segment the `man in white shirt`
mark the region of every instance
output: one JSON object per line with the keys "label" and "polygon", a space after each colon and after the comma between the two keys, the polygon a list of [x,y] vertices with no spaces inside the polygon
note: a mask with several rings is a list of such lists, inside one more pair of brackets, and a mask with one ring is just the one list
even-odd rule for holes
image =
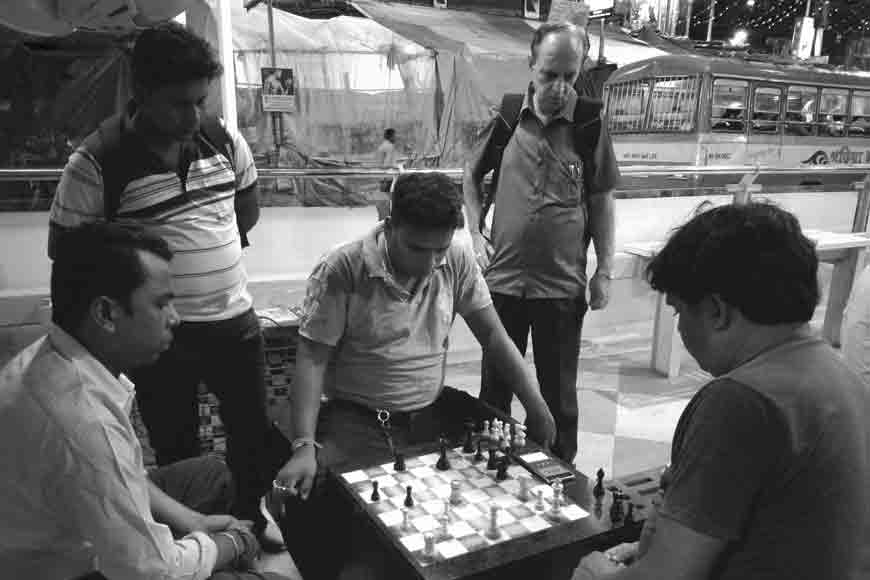
{"label": "man in white shirt", "polygon": [[[108,224],[89,224],[70,230],[58,247],[52,267],[51,288],[54,321],[49,333],[22,351],[0,371],[0,577],[69,580],[82,578],[202,580],[222,570],[249,569],[260,550],[249,524],[223,514],[232,495],[232,482],[225,464],[216,459],[196,458],[162,468],[149,477],[143,466],[141,447],[128,417],[136,390],[122,372],[153,362],[170,344],[179,318],[172,304],[169,262],[172,256],[166,242],[134,228]],[[178,499],[216,515],[207,515],[181,503]],[[242,572],[220,577],[245,578]]]}

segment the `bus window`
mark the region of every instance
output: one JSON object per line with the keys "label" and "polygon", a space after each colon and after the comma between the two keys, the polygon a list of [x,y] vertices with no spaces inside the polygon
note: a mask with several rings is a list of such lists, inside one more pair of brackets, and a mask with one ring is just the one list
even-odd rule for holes
{"label": "bus window", "polygon": [[844,136],[848,94],[847,89],[832,89],[826,88],[821,90],[821,98],[819,110],[819,135],[837,137]]}
{"label": "bus window", "polygon": [[753,133],[773,133],[777,132],[781,114],[781,98],[782,94],[781,89],[774,87],[763,87],[755,87],[753,104],[752,119],[753,119],[752,128]]}
{"label": "bus window", "polygon": [[648,117],[648,128],[652,131],[681,132],[691,132],[695,126],[695,113],[700,83],[698,77],[664,77],[654,79]]}
{"label": "bus window", "polygon": [[614,133],[640,132],[643,128],[643,122],[645,114],[645,108],[649,91],[649,83],[645,81],[633,81],[635,82],[620,83],[609,87],[608,109],[609,125],[610,131]]}
{"label": "bus window", "polygon": [[870,137],[870,92],[860,92],[856,91],[852,93],[851,110],[851,121],[849,131],[849,136]]}
{"label": "bus window", "polygon": [[788,135],[806,136],[814,134],[816,117],[817,89],[809,86],[791,86],[788,90],[787,100],[786,123],[785,130]]}
{"label": "bus window", "polygon": [[729,79],[715,79],[713,86],[713,92],[711,118],[711,127],[714,132],[743,132],[746,118],[748,81]]}

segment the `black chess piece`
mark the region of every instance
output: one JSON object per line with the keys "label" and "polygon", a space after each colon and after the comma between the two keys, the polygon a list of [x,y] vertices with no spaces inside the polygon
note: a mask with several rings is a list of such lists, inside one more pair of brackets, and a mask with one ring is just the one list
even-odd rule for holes
{"label": "black chess piece", "polygon": [[507,472],[508,468],[508,464],[507,457],[503,457],[498,463],[496,475],[496,481],[503,481],[509,477]]}
{"label": "black chess piece", "polygon": [[414,506],[414,501],[412,495],[412,486],[408,485],[406,488],[406,497],[404,501],[404,506],[410,508]]}
{"label": "black chess piece", "polygon": [[472,460],[476,463],[480,462],[484,460],[484,455],[482,451],[482,440],[478,439],[476,448],[477,448],[476,452]]}
{"label": "black chess piece", "polygon": [[494,448],[491,447],[488,449],[489,453],[489,457],[486,468],[489,470],[496,469],[498,464],[497,465],[497,461]]}
{"label": "black chess piece", "polygon": [[436,464],[436,468],[441,471],[445,471],[450,469],[450,463],[447,457],[447,446],[446,442],[442,439],[441,441],[440,456]]}
{"label": "black chess piece", "polygon": [[624,514],[622,502],[622,498],[621,494],[617,491],[613,491],[612,494],[613,498],[612,503],[610,510],[610,515],[611,523],[615,524],[622,520]]}
{"label": "black chess piece", "polygon": [[404,472],[406,469],[404,455],[398,452],[395,457],[394,468],[396,472]]}
{"label": "black chess piece", "polygon": [[372,492],[370,498],[372,502],[376,502],[380,500],[379,487],[379,482],[376,480],[372,480]]}
{"label": "black chess piece", "polygon": [[473,421],[466,421],[465,426],[465,437],[464,444],[462,449],[463,453],[472,453],[476,450],[474,448],[473,435],[474,425]]}
{"label": "black chess piece", "polygon": [[593,489],[593,495],[597,498],[601,498],[605,494],[605,490],[603,484],[603,480],[605,473],[603,469],[599,468],[596,474],[597,480],[595,485]]}

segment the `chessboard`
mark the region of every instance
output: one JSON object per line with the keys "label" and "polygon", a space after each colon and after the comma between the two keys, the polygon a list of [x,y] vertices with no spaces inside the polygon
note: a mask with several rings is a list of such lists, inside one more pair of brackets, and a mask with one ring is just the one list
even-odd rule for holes
{"label": "chessboard", "polygon": [[[341,473],[338,478],[355,497],[379,528],[389,536],[414,566],[421,570],[454,559],[460,559],[502,544],[507,549],[522,538],[570,526],[590,515],[573,500],[564,494],[561,482],[551,486],[534,477],[525,467],[514,461],[503,463],[507,456],[499,450],[493,459],[482,458],[480,454],[464,453],[462,447],[427,453],[404,460],[404,471],[397,471],[394,462]],[[530,460],[543,452],[531,450],[526,454]],[[440,464],[445,458],[449,466]]]}

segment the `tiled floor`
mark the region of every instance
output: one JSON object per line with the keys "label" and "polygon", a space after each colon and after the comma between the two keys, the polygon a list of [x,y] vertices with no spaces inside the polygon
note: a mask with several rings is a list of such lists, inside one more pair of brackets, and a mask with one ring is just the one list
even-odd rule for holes
{"label": "tiled floor", "polygon": [[[607,474],[618,477],[664,465],[669,461],[671,437],[681,412],[692,396],[709,378],[687,354],[678,377],[668,379],[649,369],[651,323],[633,323],[612,328],[606,335],[584,338],[581,355],[581,376],[578,382],[578,399],[580,414],[579,452],[575,463],[579,471],[591,476],[600,466]],[[480,361],[472,360],[448,364],[447,383],[474,394],[479,391]],[[513,415],[521,419],[525,413],[516,399],[513,406]]]}

